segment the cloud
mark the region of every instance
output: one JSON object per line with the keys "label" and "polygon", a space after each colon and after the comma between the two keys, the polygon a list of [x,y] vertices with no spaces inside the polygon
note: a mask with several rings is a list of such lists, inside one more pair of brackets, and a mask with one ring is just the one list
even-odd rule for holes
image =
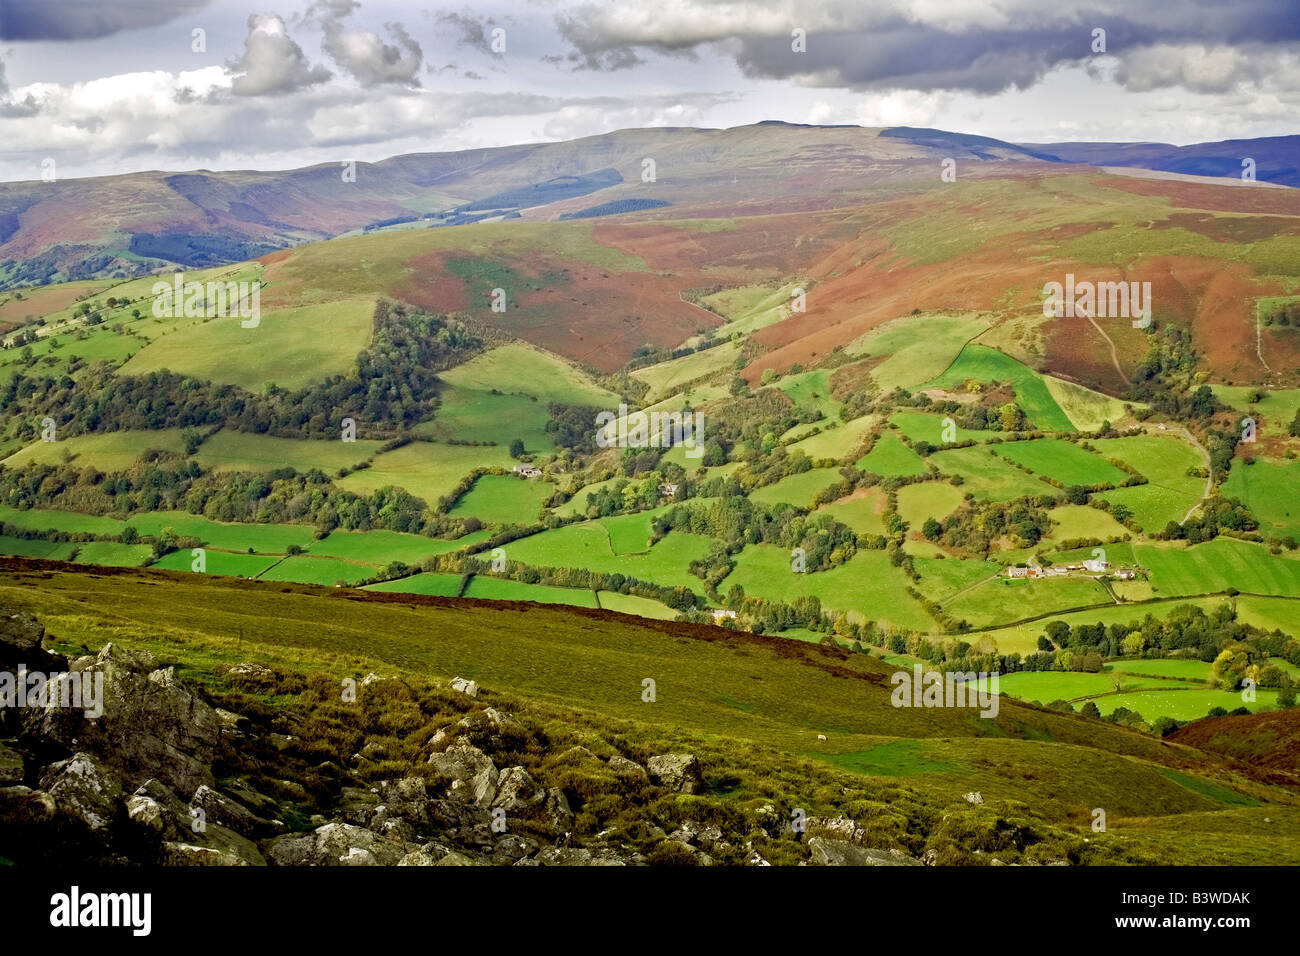
{"label": "cloud", "polygon": [[1297,66],[1300,60],[1295,51],[1262,49],[1257,45],[1237,47],[1218,45],[1189,44],[1183,45],[1158,44],[1149,48],[1130,52],[1120,57],[1113,75],[1115,80],[1131,91],[1143,92],[1176,86],[1196,92],[1213,94],[1231,92],[1244,83],[1268,85],[1282,79],[1289,71],[1291,88],[1295,87]]}
{"label": "cloud", "polygon": [[[806,86],[874,90],[905,88],[924,91],[963,90],[985,95],[1033,86],[1058,66],[1089,62],[1093,28],[1105,29],[1109,52],[1133,58],[1134,66],[1120,78],[1140,85],[1190,83],[1204,89],[1230,87],[1236,78],[1258,75],[1239,53],[1233,63],[1172,65],[1142,70],[1137,63],[1145,51],[1163,44],[1293,45],[1300,42],[1300,7],[1291,0],[1243,0],[1229,8],[1198,3],[1195,17],[1163,0],[1132,0],[1119,7],[1104,0],[1060,0],[1047,7],[1034,0],[1004,0],[997,5],[926,0],[883,0],[870,4],[849,0],[665,0],[654,5],[581,3],[555,15],[556,28],[572,48],[565,58],[593,70],[626,69],[640,52],[679,56],[708,46],[733,60],[748,78],[790,81]],[[806,31],[806,53],[792,50],[792,30]]]}
{"label": "cloud", "polygon": [[242,56],[229,65],[234,76],[231,85],[232,92],[239,96],[257,96],[273,93],[286,93],[329,80],[331,73],[323,67],[311,65],[299,45],[289,37],[282,18],[273,14],[252,14],[248,20],[249,31]]}
{"label": "cloud", "polygon": [[348,72],[364,87],[390,83],[419,86],[417,76],[423,61],[422,49],[400,23],[387,23],[385,27],[394,43],[385,43],[375,32],[360,30],[348,30],[336,21],[325,21],[325,34],[322,47],[337,64]]}
{"label": "cloud", "polygon": [[446,11],[441,11],[435,16],[439,23],[449,26],[459,34],[458,45],[472,48],[489,55],[500,58],[502,54],[492,50],[490,31],[496,22],[489,18],[477,18],[469,14]]}
{"label": "cloud", "polygon": [[4,61],[0,59],[0,119],[34,116],[39,110],[39,105],[35,99],[29,95],[22,101],[14,101],[11,96],[7,80]]}
{"label": "cloud", "polygon": [[106,36],[125,30],[156,26],[207,7],[209,0],[71,0],[4,0],[0,5],[0,40],[32,41],[53,40],[83,40]]}

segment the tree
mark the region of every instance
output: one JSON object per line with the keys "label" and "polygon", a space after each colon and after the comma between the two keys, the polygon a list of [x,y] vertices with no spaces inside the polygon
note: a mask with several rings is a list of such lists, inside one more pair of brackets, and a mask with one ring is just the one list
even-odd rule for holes
{"label": "tree", "polygon": [[520,438],[516,438],[511,441],[509,448],[509,453],[512,458],[520,458],[525,452],[524,442]]}
{"label": "tree", "polygon": [[1084,703],[1079,712],[1083,717],[1100,718],[1101,715],[1096,703],[1090,700]]}
{"label": "tree", "polygon": [[1295,685],[1289,675],[1283,673],[1279,682],[1277,697],[1277,705],[1279,709],[1288,709],[1295,706],[1296,700]]}

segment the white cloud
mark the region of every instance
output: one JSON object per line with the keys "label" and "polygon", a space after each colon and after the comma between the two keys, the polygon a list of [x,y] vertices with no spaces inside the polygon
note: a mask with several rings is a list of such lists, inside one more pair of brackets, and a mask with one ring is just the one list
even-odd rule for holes
{"label": "white cloud", "polygon": [[329,80],[331,73],[323,67],[311,65],[299,45],[289,36],[283,18],[273,14],[252,14],[248,20],[249,31],[243,55],[230,66],[236,75],[230,88],[239,96],[257,96],[274,93],[284,93]]}

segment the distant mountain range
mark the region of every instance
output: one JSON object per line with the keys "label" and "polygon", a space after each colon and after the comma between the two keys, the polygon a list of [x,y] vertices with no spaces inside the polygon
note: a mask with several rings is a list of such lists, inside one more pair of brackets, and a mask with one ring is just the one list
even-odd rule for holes
{"label": "distant mountain range", "polygon": [[688,128],[631,129],[570,141],[451,152],[401,155],[378,163],[329,163],[288,171],[150,172],[52,182],[31,181],[0,184],[0,288],[106,276],[126,277],[177,265],[194,268],[247,259],[304,242],[424,220],[430,225],[458,225],[496,217],[553,219],[581,214],[593,216],[672,205],[723,202],[760,212],[823,208],[835,198],[887,183],[922,182],[937,176],[937,164],[949,157],[961,164],[1080,164],[1139,167],[1177,173],[1240,178],[1243,158],[1254,159],[1258,181],[1300,187],[1300,135],[1183,146],[1137,143],[1014,144],[987,137],[906,126],[882,129],[766,122],[723,130]]}

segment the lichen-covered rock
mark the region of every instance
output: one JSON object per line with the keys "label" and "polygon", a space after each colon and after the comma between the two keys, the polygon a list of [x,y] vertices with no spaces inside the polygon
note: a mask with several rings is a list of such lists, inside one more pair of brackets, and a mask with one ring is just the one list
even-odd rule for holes
{"label": "lichen-covered rock", "polygon": [[467,741],[457,739],[443,753],[433,753],[427,761],[439,774],[450,779],[452,790],[465,790],[477,805],[489,806],[497,793],[499,773],[492,761],[482,750]]}
{"label": "lichen-covered rock", "polygon": [[651,780],[655,783],[675,792],[690,794],[698,793],[703,789],[704,781],[700,765],[694,754],[677,754],[652,756],[646,765]]}
{"label": "lichen-covered rock", "polygon": [[174,790],[190,794],[201,785],[214,783],[210,767],[220,738],[221,724],[214,710],[178,679],[173,668],[157,669],[157,661],[148,652],[128,651],[110,643],[106,645],[81,675],[103,674],[102,715],[89,717],[84,709],[61,707],[53,700],[43,708],[29,708],[23,718],[26,732],[71,749],[90,753],[116,769],[127,787],[134,787],[153,776]]}
{"label": "lichen-covered rock", "polygon": [[811,862],[816,865],[841,866],[920,866],[922,862],[897,851],[885,851],[860,846],[851,842],[825,837],[816,836],[809,839],[808,843],[811,853]]}
{"label": "lichen-covered rock", "polygon": [[41,789],[53,798],[57,812],[70,816],[92,831],[106,831],[112,822],[122,795],[121,781],[102,763],[90,754],[80,752],[48,767],[40,779]]}

